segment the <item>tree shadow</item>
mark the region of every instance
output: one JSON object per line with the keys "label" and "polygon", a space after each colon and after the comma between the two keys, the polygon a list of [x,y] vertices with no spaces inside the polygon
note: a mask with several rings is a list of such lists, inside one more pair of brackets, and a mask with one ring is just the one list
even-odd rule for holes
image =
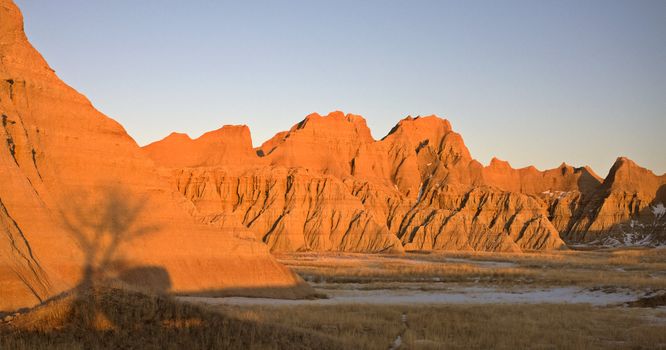
{"label": "tree shadow", "polygon": [[161,266],[131,263],[138,248],[149,249],[141,239],[160,230],[159,226],[147,224],[145,212],[150,210],[147,200],[116,187],[94,192],[94,197],[72,196],[62,211],[63,225],[81,250],[82,260],[81,279],[73,289],[50,299],[23,314],[15,315],[9,323],[0,321],[0,349],[12,348],[154,349],[175,348],[202,349],[293,348],[340,349],[345,348],[333,337],[301,329],[290,328],[277,324],[266,324],[252,318],[238,317],[177,300],[166,293],[171,290],[171,280],[168,271]]}
{"label": "tree shadow", "polygon": [[175,300],[167,295],[155,296],[120,288],[96,287],[99,308],[105,312],[111,322],[98,320],[97,327],[82,327],[68,324],[57,318],[59,305],[69,306],[68,297],[50,302],[29,313],[18,317],[10,329],[0,324],[0,349],[188,349],[346,349],[358,347],[347,346],[332,336],[313,330],[262,321],[260,315],[251,312],[247,315],[230,313],[225,310],[217,310]]}
{"label": "tree shadow", "polygon": [[98,191],[94,197],[73,196],[68,201],[68,207],[61,214],[63,225],[81,251],[83,257],[81,276],[77,285],[72,291],[74,298],[68,318],[68,323],[83,327],[93,327],[100,317],[108,319],[108,313],[101,309],[96,291],[100,285],[107,285],[123,281],[131,285],[147,287],[152,291],[165,292],[170,289],[171,283],[168,272],[164,268],[157,266],[131,266],[123,253],[123,248],[137,239],[155,233],[160,229],[157,225],[147,224],[143,221],[143,213],[147,210],[148,200],[144,197],[138,197],[117,186],[111,186]]}

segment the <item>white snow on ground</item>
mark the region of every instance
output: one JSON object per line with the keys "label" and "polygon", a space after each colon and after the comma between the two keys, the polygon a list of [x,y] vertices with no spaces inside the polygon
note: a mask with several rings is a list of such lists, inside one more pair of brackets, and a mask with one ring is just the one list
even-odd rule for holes
{"label": "white snow on ground", "polygon": [[556,197],[556,199],[561,199],[566,196],[571,192],[567,191],[552,191],[548,190],[541,193],[550,197]]}
{"label": "white snow on ground", "polygon": [[651,210],[656,219],[659,219],[666,214],[666,208],[663,203],[659,203],[651,207]]}
{"label": "white snow on ground", "polygon": [[259,298],[231,297],[218,298],[202,297],[177,297],[181,300],[189,302],[199,302],[209,304],[253,305],[273,305],[278,306],[301,305],[329,305],[354,304],[399,305],[438,304],[492,304],[496,303],[511,304],[531,304],[544,303],[605,305],[622,303],[635,300],[642,295],[633,292],[620,290],[609,292],[589,290],[577,287],[561,287],[505,290],[489,287],[471,287],[455,286],[448,290],[436,291],[420,291],[400,289],[370,290],[355,290],[347,289],[325,290],[330,299],[304,300],[294,300]]}
{"label": "white snow on ground", "polygon": [[451,262],[466,263],[483,267],[490,267],[505,268],[514,267],[518,264],[511,262],[494,261],[486,260],[476,260],[460,258],[445,258],[445,262]]}

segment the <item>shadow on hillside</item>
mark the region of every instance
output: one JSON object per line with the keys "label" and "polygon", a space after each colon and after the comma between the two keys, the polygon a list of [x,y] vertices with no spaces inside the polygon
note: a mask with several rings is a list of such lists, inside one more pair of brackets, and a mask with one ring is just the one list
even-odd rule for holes
{"label": "shadow on hillside", "polygon": [[[289,328],[279,325],[267,324],[255,319],[242,319],[215,312],[196,305],[178,301],[166,294],[172,287],[169,272],[162,267],[149,265],[133,266],[123,252],[131,243],[143,243],[140,239],[159,231],[160,227],[147,223],[142,214],[150,209],[146,200],[135,197],[116,187],[97,193],[104,193],[93,198],[71,198],[62,218],[64,225],[81,250],[83,261],[80,281],[75,288],[51,299],[25,313],[12,318],[9,323],[0,322],[0,349],[51,349],[55,348],[114,349],[153,349],[176,348],[201,349],[267,349],[284,348],[307,349],[342,349],[342,345],[332,337],[306,330]],[[242,294],[268,298],[275,293],[285,294],[282,288],[250,288],[201,292],[197,295],[235,295]]]}
{"label": "shadow on hillside", "polygon": [[635,210],[631,218],[616,225],[626,232],[630,232],[633,230],[641,232],[645,235],[649,234],[660,240],[666,240],[666,206],[666,185],[662,185],[657,190],[652,201],[639,210]]}
{"label": "shadow on hillside", "polygon": [[585,196],[589,196],[593,194],[602,185],[602,181],[595,177],[589,172],[585,169],[581,169],[582,173],[580,177],[578,178],[577,182],[578,188],[580,188]]}
{"label": "shadow on hillside", "polygon": [[662,204],[666,205],[666,185],[662,185],[658,190],[655,196],[653,203],[654,204],[662,203]]}
{"label": "shadow on hillside", "polygon": [[[632,207],[627,208],[630,215],[629,219],[617,222],[604,230],[595,230],[575,231],[570,227],[574,224],[574,220],[571,222],[566,234],[569,238],[568,244],[574,244],[584,241],[590,242],[594,245],[605,246],[610,242],[618,246],[626,245],[645,246],[652,246],[666,243],[666,185],[661,185],[655,193],[653,200],[646,204],[632,201]],[[605,199],[599,194],[595,194],[595,197],[587,199],[586,203],[591,201],[595,201],[600,203]],[[588,227],[599,213],[592,213],[589,219]],[[577,214],[576,219],[577,221],[585,214]],[[584,204],[580,210],[586,210],[587,208]]]}
{"label": "shadow on hillside", "polygon": [[107,284],[114,280],[120,280],[133,285],[145,287],[158,292],[165,292],[170,289],[171,283],[168,273],[164,268],[157,266],[131,266],[124,257],[123,248],[137,239],[155,233],[161,229],[156,225],[143,223],[142,215],[147,209],[147,200],[143,197],[137,197],[117,186],[112,186],[99,191],[100,195],[93,197],[81,197],[73,196],[69,201],[68,208],[62,214],[62,223],[81,251],[83,258],[80,281],[71,293],[74,297],[69,314],[69,323],[84,327],[92,326],[98,318],[109,318],[109,314],[100,309],[96,293],[90,292],[102,284]]}

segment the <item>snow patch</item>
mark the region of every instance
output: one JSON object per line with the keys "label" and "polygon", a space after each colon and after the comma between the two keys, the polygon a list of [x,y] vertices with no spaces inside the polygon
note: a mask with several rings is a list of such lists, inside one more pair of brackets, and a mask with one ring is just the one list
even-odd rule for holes
{"label": "snow patch", "polygon": [[632,301],[642,295],[634,291],[621,289],[613,292],[607,292],[576,287],[530,288],[503,289],[488,287],[471,287],[455,286],[445,290],[432,292],[407,289],[393,289],[365,290],[347,289],[325,290],[329,299],[303,300],[296,300],[238,297],[176,297],[180,300],[188,302],[212,304],[251,305],[274,305],[278,306],[301,305],[330,305],[353,304],[394,305],[466,304],[528,304],[547,303],[570,304],[588,304],[600,306],[622,303]]}
{"label": "snow patch", "polygon": [[401,347],[402,343],[402,338],[399,334],[394,341],[390,348],[392,350],[398,349]]}
{"label": "snow patch", "polygon": [[656,219],[660,219],[662,217],[666,214],[666,208],[663,203],[659,203],[651,207],[651,210]]}
{"label": "snow patch", "polygon": [[563,198],[567,196],[567,195],[572,192],[568,191],[552,191],[548,190],[543,192],[540,194],[546,195],[552,198],[558,199],[558,200]]}

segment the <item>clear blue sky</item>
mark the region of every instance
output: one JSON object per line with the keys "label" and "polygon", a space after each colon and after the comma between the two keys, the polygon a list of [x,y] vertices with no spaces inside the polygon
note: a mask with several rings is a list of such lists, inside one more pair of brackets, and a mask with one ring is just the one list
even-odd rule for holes
{"label": "clear blue sky", "polygon": [[462,134],[473,155],[486,165],[493,155],[509,161],[515,166],[535,165],[542,169],[555,167],[564,161],[574,165],[589,164],[604,177],[616,156],[625,155],[660,174],[666,172],[666,0],[507,1],[280,1],[62,0],[16,0],[24,14],[28,36],[63,80],[90,98],[98,109],[121,123],[142,146],[178,130],[194,137],[225,124],[249,124],[255,146],[313,112],[325,113],[337,109],[365,116],[375,138],[382,138],[398,120],[407,115],[437,114],[450,120],[455,130]]}

